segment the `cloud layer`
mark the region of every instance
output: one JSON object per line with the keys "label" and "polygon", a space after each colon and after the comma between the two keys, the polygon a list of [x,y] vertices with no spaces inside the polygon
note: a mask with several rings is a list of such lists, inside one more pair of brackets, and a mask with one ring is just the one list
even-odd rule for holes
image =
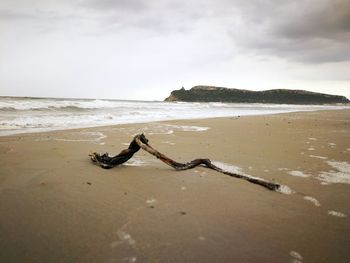
{"label": "cloud layer", "polygon": [[[245,1],[241,0],[201,0],[181,1],[159,0],[155,1],[135,0],[103,0],[49,1],[39,0],[34,3],[13,0],[0,2],[0,25],[3,40],[0,44],[2,59],[0,63],[0,85],[21,91],[25,83],[33,83],[37,88],[34,95],[61,86],[86,86],[103,85],[107,93],[120,86],[128,87],[130,93],[126,97],[136,97],[142,85],[149,89],[149,94],[166,94],[169,90],[184,84],[206,83],[256,89],[284,87],[291,88],[302,88],[316,85],[322,89],[335,93],[334,88],[342,90],[348,85],[349,77],[346,69],[350,64],[350,6],[349,0],[306,0],[302,1],[262,0]],[[22,80],[14,78],[13,69],[22,76]],[[56,84],[48,83],[54,79]],[[141,81],[136,83],[135,76]],[[117,92],[112,96],[118,96]]]}

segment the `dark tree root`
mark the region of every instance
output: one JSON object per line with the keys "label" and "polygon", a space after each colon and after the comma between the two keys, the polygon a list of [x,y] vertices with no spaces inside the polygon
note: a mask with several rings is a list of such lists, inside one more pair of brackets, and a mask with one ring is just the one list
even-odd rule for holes
{"label": "dark tree root", "polygon": [[138,151],[142,149],[153,155],[168,165],[179,171],[184,170],[191,169],[199,165],[219,172],[236,178],[243,179],[251,183],[257,184],[262,186],[270,190],[276,191],[280,188],[279,184],[267,181],[263,179],[240,174],[233,173],[222,169],[216,166],[208,159],[196,159],[186,163],[180,163],[173,160],[158,151],[148,144],[148,140],[143,133],[134,137],[128,148],[122,151],[117,155],[113,157],[110,156],[106,153],[101,155],[97,153],[90,154],[91,160],[102,167],[102,168],[109,169],[121,164],[127,161]]}

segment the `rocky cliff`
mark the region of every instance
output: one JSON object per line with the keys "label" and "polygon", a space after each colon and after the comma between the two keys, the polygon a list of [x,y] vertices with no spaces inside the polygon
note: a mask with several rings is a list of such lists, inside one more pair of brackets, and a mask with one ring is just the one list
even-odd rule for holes
{"label": "rocky cliff", "polygon": [[301,90],[294,90],[280,89],[261,91],[254,91],[211,86],[195,86],[189,90],[181,89],[172,91],[169,97],[164,100],[167,101],[174,101],[197,102],[223,102],[246,103],[263,103],[286,104],[326,104],[349,103],[350,102],[346,97],[312,92]]}

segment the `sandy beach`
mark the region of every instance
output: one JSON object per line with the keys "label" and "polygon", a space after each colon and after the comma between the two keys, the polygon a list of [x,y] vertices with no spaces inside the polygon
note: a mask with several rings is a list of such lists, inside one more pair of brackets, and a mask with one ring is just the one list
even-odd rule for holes
{"label": "sandy beach", "polygon": [[[270,115],[159,122],[89,128],[17,135],[0,137],[0,262],[350,262],[350,110],[334,110]],[[201,167],[185,171],[175,171],[146,152],[140,151],[127,163],[109,170],[105,170],[92,163],[87,155],[91,152],[107,152],[113,155],[126,148],[134,135],[144,132],[153,147],[170,157],[181,162],[206,157],[236,171],[279,183],[289,188],[291,193],[280,193]]]}

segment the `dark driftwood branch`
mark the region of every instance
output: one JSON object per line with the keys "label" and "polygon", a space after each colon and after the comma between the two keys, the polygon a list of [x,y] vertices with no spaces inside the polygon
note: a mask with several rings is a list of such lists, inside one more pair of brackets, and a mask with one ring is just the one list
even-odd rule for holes
{"label": "dark driftwood branch", "polygon": [[103,154],[101,155],[98,153],[92,153],[88,155],[91,157],[91,160],[101,166],[102,168],[107,169],[113,168],[113,167],[124,163],[130,159],[136,152],[140,150],[140,146],[136,143],[136,138],[139,138],[140,142],[147,143],[148,141],[144,135],[142,134],[143,135],[138,135],[134,137],[134,138],[129,145],[128,149],[123,150],[117,155],[113,157],[109,156],[108,153]]}
{"label": "dark driftwood branch", "polygon": [[153,155],[168,165],[172,167],[177,170],[184,170],[191,169],[197,166],[201,165],[203,166],[225,174],[229,176],[246,180],[252,183],[260,185],[270,190],[279,190],[280,185],[276,183],[266,181],[260,178],[251,177],[246,175],[238,174],[227,171],[220,168],[216,166],[208,159],[196,159],[190,162],[184,163],[180,163],[173,160],[163,154],[159,152],[148,144],[148,139],[142,134],[134,137],[128,148],[124,150],[117,155],[113,157],[111,157],[106,153],[102,155],[95,153],[90,154],[91,160],[99,165],[103,168],[108,169],[121,164],[127,161],[141,148],[149,153]]}

